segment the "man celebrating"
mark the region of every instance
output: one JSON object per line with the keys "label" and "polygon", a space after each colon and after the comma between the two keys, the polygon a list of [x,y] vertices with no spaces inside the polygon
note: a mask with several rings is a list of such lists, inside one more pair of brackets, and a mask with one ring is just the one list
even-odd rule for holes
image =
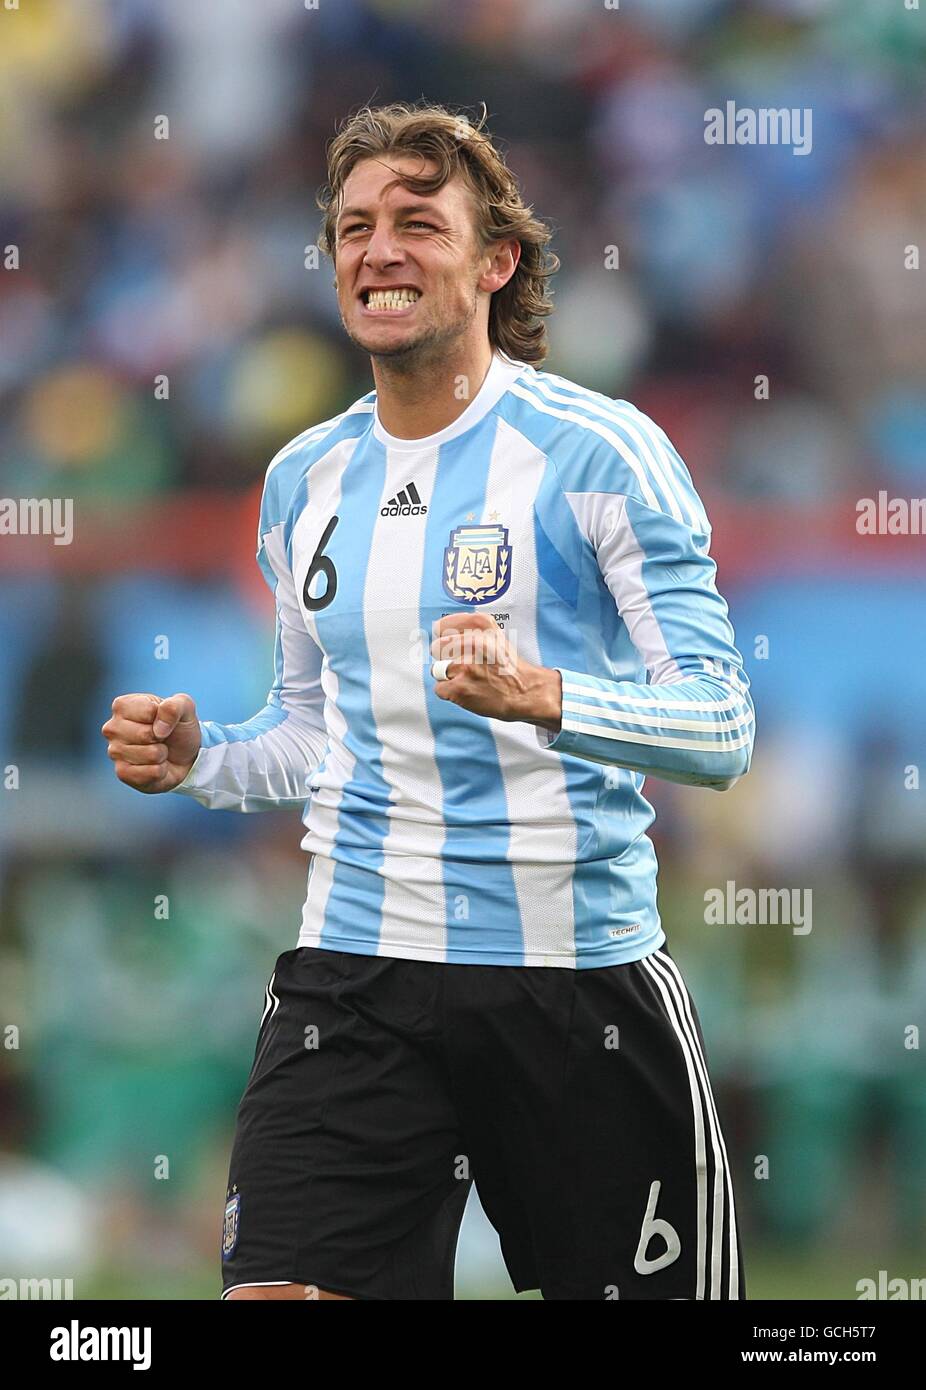
{"label": "man celebrating", "polygon": [[745,1296],[729,1163],[708,1076],[698,1016],[660,928],[645,774],[724,790],[749,769],[755,715],[708,547],[710,526],[686,467],[662,431],[642,412],[542,370],[555,256],[489,135],[443,107],[398,104],[353,115],[330,144],[321,247],[333,257],[344,330],[370,355],[376,390],[294,439],[270,462],[262,500],[257,559],[276,600],[275,678],[265,708],[243,725],[200,722],[190,696],[121,695],[103,729],[119,779],[143,792],[179,791],[210,807],[247,811],[302,804],[310,866],[299,944],[280,956],[267,987],[253,1067],[238,1115],[223,1226],[224,1297],[238,1298],[452,1299],[456,1235],[472,1180],[497,1231],[514,1287],[557,1299],[737,1299]]}

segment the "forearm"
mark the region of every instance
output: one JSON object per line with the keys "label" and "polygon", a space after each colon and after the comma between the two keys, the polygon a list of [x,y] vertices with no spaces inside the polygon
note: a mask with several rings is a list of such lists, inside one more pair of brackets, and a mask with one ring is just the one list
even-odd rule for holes
{"label": "forearm", "polygon": [[324,756],[327,740],[325,731],[292,709],[270,704],[243,724],[220,725],[212,721],[200,721],[203,744],[186,778],[174,791],[189,796],[208,808],[248,812],[302,805],[308,796],[307,780]]}
{"label": "forearm", "polygon": [[[609,680],[558,668],[561,679],[561,722],[558,732],[549,719],[531,718],[538,726],[538,741],[545,747],[607,765],[615,765],[680,783],[726,789],[749,770],[753,744],[754,710],[746,679],[738,674],[723,677],[707,674],[690,675],[673,682],[650,684]],[[534,712],[539,714],[545,706],[540,702]]]}

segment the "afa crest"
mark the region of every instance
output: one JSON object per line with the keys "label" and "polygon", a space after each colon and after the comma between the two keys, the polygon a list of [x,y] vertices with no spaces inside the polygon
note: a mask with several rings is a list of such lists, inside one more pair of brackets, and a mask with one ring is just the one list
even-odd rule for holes
{"label": "afa crest", "polygon": [[474,605],[483,604],[497,599],[508,590],[511,578],[511,548],[508,544],[508,531],[506,527],[492,525],[459,526],[451,532],[450,543],[444,552],[443,587],[448,595],[459,602]]}
{"label": "afa crest", "polygon": [[234,1252],[238,1241],[241,1200],[241,1194],[236,1191],[228,1199],[225,1207],[222,1242],[222,1259],[229,1259]]}

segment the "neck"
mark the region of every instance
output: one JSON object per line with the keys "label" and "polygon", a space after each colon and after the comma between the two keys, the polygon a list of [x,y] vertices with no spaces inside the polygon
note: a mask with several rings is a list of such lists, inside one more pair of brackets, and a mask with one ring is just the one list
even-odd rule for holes
{"label": "neck", "polygon": [[445,347],[439,360],[372,358],[372,367],[377,396],[377,409],[383,428],[390,434],[402,439],[416,439],[431,435],[449,426],[464,412],[481,387],[491,364],[493,353],[488,338],[476,345],[462,344],[448,354]]}

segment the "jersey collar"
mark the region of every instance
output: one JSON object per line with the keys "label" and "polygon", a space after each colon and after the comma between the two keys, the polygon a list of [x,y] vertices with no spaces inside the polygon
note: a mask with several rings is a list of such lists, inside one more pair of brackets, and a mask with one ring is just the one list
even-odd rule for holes
{"label": "jersey collar", "polygon": [[430,435],[414,439],[397,438],[385,430],[379,417],[378,403],[374,404],[372,431],[375,438],[389,449],[404,452],[412,452],[438,447],[466,432],[485,417],[516,378],[530,367],[526,363],[516,361],[495,348],[490,366],[478,393],[458,418],[443,429]]}

